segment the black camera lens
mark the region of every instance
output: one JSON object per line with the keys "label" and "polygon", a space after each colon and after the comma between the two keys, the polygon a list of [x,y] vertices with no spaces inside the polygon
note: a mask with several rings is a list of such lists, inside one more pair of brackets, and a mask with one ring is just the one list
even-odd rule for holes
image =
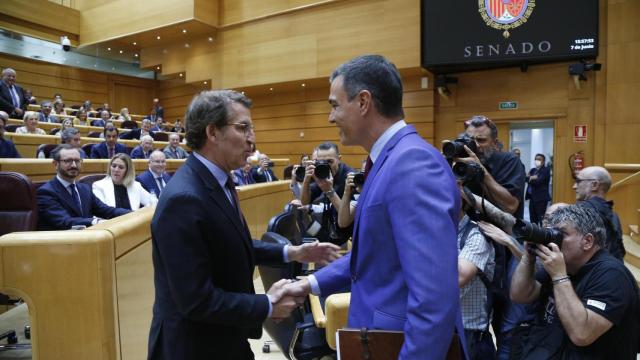
{"label": "black camera lens", "polygon": [[314,173],[317,178],[322,179],[328,179],[330,176],[331,172],[331,168],[328,161],[326,160],[317,160],[315,163],[315,169]]}
{"label": "black camera lens", "polygon": [[475,141],[471,137],[467,136],[462,136],[452,141],[448,141],[444,143],[442,149],[443,155],[447,158],[463,158],[469,156],[467,152],[464,147],[466,145],[469,149],[475,153],[477,153],[477,147]]}
{"label": "black camera lens", "polygon": [[520,241],[526,241],[532,243],[546,245],[554,243],[561,247],[563,239],[563,234],[558,228],[545,228],[533,223],[518,219],[512,229],[514,236]]}
{"label": "black camera lens", "polygon": [[363,186],[365,181],[364,172],[359,172],[354,175],[353,180],[355,186]]}
{"label": "black camera lens", "polygon": [[267,166],[270,167],[274,167],[274,163],[273,161],[269,161],[268,163],[267,161]]}
{"label": "black camera lens", "polygon": [[306,172],[306,167],[302,165],[298,167],[297,166],[295,173],[295,175],[296,181],[301,182],[303,183]]}
{"label": "black camera lens", "polygon": [[457,162],[453,165],[452,170],[455,177],[460,180],[464,184],[479,184],[483,182],[484,176],[484,172],[481,166],[474,162],[468,163],[461,162]]}

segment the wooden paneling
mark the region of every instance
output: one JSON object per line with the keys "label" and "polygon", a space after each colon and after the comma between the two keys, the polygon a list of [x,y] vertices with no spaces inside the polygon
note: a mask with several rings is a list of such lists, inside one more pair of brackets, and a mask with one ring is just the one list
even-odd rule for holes
{"label": "wooden paneling", "polygon": [[[4,16],[12,17],[44,27],[70,34],[80,34],[80,12],[74,9],[45,0],[32,0],[28,1],[12,0],[3,0],[0,4],[0,13]],[[64,18],[64,22],[59,20]]]}
{"label": "wooden paneling", "polygon": [[151,110],[153,97],[155,92],[153,88],[151,87],[119,82],[114,82],[113,87],[111,104],[113,109],[119,109],[126,106],[131,114],[149,114]]}

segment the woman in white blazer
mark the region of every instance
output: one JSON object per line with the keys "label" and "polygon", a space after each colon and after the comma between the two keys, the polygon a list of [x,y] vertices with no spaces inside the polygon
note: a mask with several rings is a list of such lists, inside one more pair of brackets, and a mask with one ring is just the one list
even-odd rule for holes
{"label": "woman in white blazer", "polygon": [[107,205],[114,207],[130,209],[134,211],[143,206],[155,205],[157,199],[146,191],[139,182],[135,181],[135,170],[131,159],[127,154],[119,153],[112,158],[109,164],[107,175],[104,179],[94,182],[92,186],[94,195]]}

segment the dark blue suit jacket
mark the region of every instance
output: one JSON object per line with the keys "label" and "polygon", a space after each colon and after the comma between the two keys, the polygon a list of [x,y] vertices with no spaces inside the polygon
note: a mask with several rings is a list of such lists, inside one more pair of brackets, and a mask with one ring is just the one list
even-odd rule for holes
{"label": "dark blue suit jacket", "polygon": [[550,167],[544,166],[539,169],[537,168],[532,168],[529,173],[529,177],[536,175],[539,177],[535,180],[528,180],[528,185],[527,194],[528,198],[530,198],[532,202],[547,202],[551,200],[549,192],[550,177]]}
{"label": "dark blue suit jacket", "polygon": [[[158,198],[161,193],[161,191],[153,175],[150,170],[146,170],[146,171],[136,177],[136,180],[141,183],[144,189],[150,192],[154,192]],[[171,176],[165,172],[161,175],[164,181],[167,186],[171,177]]]}
{"label": "dark blue suit jacket", "polygon": [[21,158],[21,157],[12,141],[6,139],[0,138],[0,158]]}
{"label": "dark blue suit jacket", "polygon": [[[259,167],[255,166],[251,168],[251,174],[255,182],[256,183],[260,183],[267,182],[267,179],[265,173],[266,172],[258,173],[258,168]],[[271,177],[271,181],[275,181],[279,180],[276,176],[271,168],[266,169],[268,171]]]}
{"label": "dark blue suit jacket", "polygon": [[[93,146],[92,148],[90,157],[94,159],[109,159],[107,146],[106,142],[102,142]],[[126,147],[122,144],[116,143],[114,150],[114,154],[121,153],[126,153]]]}
{"label": "dark blue suit jacket", "polygon": [[130,212],[130,210],[110,207],[95,197],[89,185],[78,183],[76,185],[80,197],[82,209],[77,208],[71,195],[58,179],[54,178],[37,189],[38,216],[38,230],[68,230],[74,225],[80,225],[91,226],[92,221],[94,216],[105,219],[110,219]]}
{"label": "dark blue suit jacket", "polygon": [[370,171],[357,204],[353,234],[353,247],[350,253],[315,273],[322,295],[327,296],[351,284],[351,300],[347,327],[395,330],[404,331],[405,339],[400,355],[401,359],[444,359],[456,326],[463,345],[463,329],[459,298],[457,262],[457,227],[460,209],[460,194],[449,166],[440,152],[423,140],[412,126],[406,126],[397,132],[385,145]]}
{"label": "dark blue suit jacket", "polygon": [[243,170],[241,169],[237,169],[233,171],[237,181],[236,180],[236,185],[239,186],[247,185],[256,183],[252,175],[251,171],[247,174],[245,175]]}
{"label": "dark blue suit jacket", "polygon": [[195,156],[190,156],[168,184],[159,200],[151,225],[155,292],[155,300],[149,339],[148,359],[246,359],[251,356],[247,338],[257,338],[261,337],[262,323],[268,315],[269,305],[267,295],[256,295],[253,286],[254,267],[258,263],[281,263],[283,247],[258,241],[252,241],[251,234],[213,175]]}
{"label": "dark blue suit jacket", "polygon": [[[13,104],[12,98],[8,86],[3,82],[5,81],[0,80],[0,110],[7,112],[10,116],[14,114],[13,113],[15,108]],[[20,101],[20,108],[24,111],[27,107],[27,103],[24,98],[24,92],[22,88],[16,84],[14,86]]]}

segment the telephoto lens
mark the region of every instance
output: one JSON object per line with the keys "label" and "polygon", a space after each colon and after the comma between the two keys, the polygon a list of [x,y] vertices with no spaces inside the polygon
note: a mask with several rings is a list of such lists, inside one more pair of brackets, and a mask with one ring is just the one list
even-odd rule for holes
{"label": "telephoto lens", "polygon": [[315,163],[315,168],[314,173],[317,178],[322,179],[326,179],[330,178],[331,168],[328,161],[326,160],[317,160]]}
{"label": "telephoto lens", "polygon": [[481,166],[474,162],[467,163],[461,162],[457,162],[453,165],[452,170],[456,178],[460,180],[464,184],[481,184],[484,178],[484,171]]}
{"label": "telephoto lens", "polygon": [[296,167],[295,176],[297,182],[303,182],[306,172],[306,168],[304,165],[300,165],[297,169]]}
{"label": "telephoto lens", "polygon": [[468,136],[462,136],[452,141],[446,141],[443,145],[442,149],[443,155],[447,158],[464,158],[469,156],[467,152],[464,147],[466,145],[469,149],[475,153],[478,153],[476,144],[474,140]]}
{"label": "telephoto lens", "polygon": [[363,186],[365,181],[364,172],[359,172],[354,175],[353,180],[354,184],[357,188],[359,186],[361,187]]}
{"label": "telephoto lens", "polygon": [[269,161],[267,164],[268,167],[274,167],[274,163],[273,161]]}
{"label": "telephoto lens", "polygon": [[532,243],[546,245],[554,243],[561,247],[563,239],[563,233],[558,229],[553,227],[551,228],[545,228],[533,223],[518,219],[513,226],[512,231],[516,239],[522,242],[525,241]]}

